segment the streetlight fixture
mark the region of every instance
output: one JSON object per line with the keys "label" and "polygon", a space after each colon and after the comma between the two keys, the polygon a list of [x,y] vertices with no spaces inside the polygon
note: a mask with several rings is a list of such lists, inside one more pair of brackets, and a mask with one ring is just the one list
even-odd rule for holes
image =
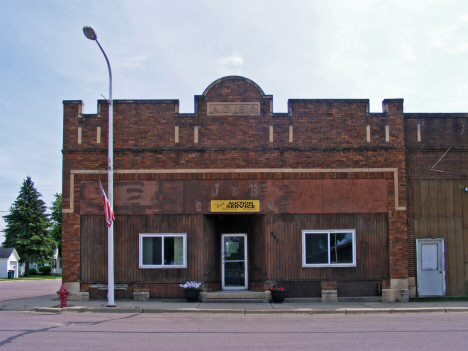
{"label": "streetlight fixture", "polygon": [[[112,75],[110,63],[103,49],[97,39],[97,34],[92,26],[85,26],[83,29],[84,34],[88,39],[96,41],[105,58],[108,67],[109,75],[109,112],[108,135],[108,198],[111,208],[113,208],[113,110],[112,87]],[[114,296],[114,226],[113,221],[108,229],[108,307],[115,307]]]}

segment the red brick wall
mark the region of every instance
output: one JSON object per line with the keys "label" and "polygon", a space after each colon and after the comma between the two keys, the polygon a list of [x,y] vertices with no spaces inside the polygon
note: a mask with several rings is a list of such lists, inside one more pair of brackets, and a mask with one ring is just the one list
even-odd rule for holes
{"label": "red brick wall", "polygon": [[[178,100],[162,100],[114,101],[114,170],[223,169],[256,168],[316,168],[321,169],[364,168],[397,168],[399,181],[398,193],[401,207],[406,205],[405,132],[403,113],[403,100],[385,100],[383,113],[368,113],[368,100],[289,100],[287,113],[276,114],[270,110],[272,97],[267,95],[254,83],[239,77],[230,77],[220,80],[208,88],[202,96],[195,96],[196,108],[194,114],[178,114]],[[63,209],[70,208],[70,171],[75,170],[100,170],[102,174],[74,174],[74,213],[63,215],[64,282],[79,281],[79,215],[80,181],[106,179],[108,103],[99,100],[98,115],[83,115],[81,101],[64,101],[63,187]],[[406,256],[407,248],[406,211],[395,211],[393,173],[389,171],[382,177],[388,180],[389,227],[391,262],[391,278],[406,278],[408,273]],[[207,116],[207,102],[259,102],[261,109],[260,115],[248,116]],[[187,174],[135,174],[115,174],[115,180],[135,179],[139,180],[162,179],[187,179]],[[251,177],[258,180],[266,176],[260,172],[243,176],[238,174],[217,174],[208,172],[196,176],[205,179]],[[319,177],[336,179],[368,177],[364,172],[338,173],[325,173]],[[298,179],[305,176],[294,173],[280,173],[274,177]],[[194,126],[199,126],[199,143],[194,142]],[[96,143],[96,129],[101,126],[101,144]],[[174,132],[175,126],[179,126],[179,143],[175,143]],[[390,126],[390,141],[385,140],[385,125]],[[77,128],[82,127],[82,143],[78,145]],[[371,131],[371,141],[367,143],[366,130],[368,124]],[[269,126],[274,128],[274,140],[270,143]],[[289,126],[293,126],[293,141],[289,143]]]}

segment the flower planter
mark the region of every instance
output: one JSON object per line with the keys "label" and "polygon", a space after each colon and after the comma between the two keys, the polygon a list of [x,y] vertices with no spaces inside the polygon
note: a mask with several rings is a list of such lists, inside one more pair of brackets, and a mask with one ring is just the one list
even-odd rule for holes
{"label": "flower planter", "polygon": [[271,298],[273,302],[278,303],[279,303],[283,302],[287,294],[287,291],[285,290],[270,290],[271,294]]}
{"label": "flower planter", "polygon": [[190,302],[195,302],[199,301],[200,289],[185,289],[184,292],[185,290],[186,299]]}

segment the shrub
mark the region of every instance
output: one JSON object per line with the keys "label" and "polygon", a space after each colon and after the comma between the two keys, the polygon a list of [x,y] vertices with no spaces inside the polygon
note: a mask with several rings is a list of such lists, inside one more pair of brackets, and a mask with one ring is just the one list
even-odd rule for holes
{"label": "shrub", "polygon": [[51,271],[51,266],[42,266],[38,268],[40,272],[44,275],[50,275]]}
{"label": "shrub", "polygon": [[29,275],[36,275],[37,274],[37,270],[34,268],[30,268],[29,271]]}

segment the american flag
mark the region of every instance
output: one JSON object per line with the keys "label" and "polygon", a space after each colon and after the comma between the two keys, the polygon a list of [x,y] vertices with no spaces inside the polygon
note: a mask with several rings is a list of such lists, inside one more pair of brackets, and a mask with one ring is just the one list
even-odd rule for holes
{"label": "american flag", "polygon": [[102,187],[101,182],[100,184],[100,188],[103,200],[104,210],[106,222],[107,226],[109,227],[111,226],[113,221],[115,221],[114,213],[109,202],[105,193]]}

